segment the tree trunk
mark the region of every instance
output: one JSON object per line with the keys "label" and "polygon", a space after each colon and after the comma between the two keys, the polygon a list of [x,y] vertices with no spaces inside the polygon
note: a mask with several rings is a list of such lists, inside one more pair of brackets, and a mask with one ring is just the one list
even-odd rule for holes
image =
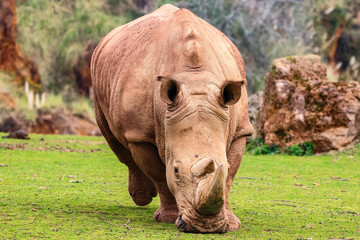
{"label": "tree trunk", "polygon": [[78,59],[75,65],[72,66],[73,73],[75,77],[77,86],[80,93],[88,97],[91,97],[91,90],[92,84],[90,70],[90,65],[92,54],[98,43],[89,43],[87,47],[83,54]]}
{"label": "tree trunk", "polygon": [[41,82],[39,73],[36,64],[27,58],[23,57],[19,46],[16,42],[17,27],[16,10],[16,4],[15,0],[1,0],[0,5],[0,70],[13,74],[16,82],[20,85],[23,85],[25,81],[28,81],[30,86],[32,86],[37,89],[40,89],[41,85],[40,82]]}

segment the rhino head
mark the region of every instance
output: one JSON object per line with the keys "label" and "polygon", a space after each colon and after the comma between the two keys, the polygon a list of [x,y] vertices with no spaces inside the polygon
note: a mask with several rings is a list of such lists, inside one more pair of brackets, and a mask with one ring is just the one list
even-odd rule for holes
{"label": "rhino head", "polygon": [[231,124],[229,105],[235,104],[241,97],[243,81],[230,81],[224,80],[219,83],[216,76],[209,72],[179,74],[175,77],[157,77],[161,82],[160,94],[162,101],[167,104],[164,123],[166,176],[168,185],[177,202],[179,213],[176,224],[181,231],[190,232],[227,232],[229,223],[224,205],[226,198],[225,185],[229,166],[226,153],[229,142],[229,135]]}

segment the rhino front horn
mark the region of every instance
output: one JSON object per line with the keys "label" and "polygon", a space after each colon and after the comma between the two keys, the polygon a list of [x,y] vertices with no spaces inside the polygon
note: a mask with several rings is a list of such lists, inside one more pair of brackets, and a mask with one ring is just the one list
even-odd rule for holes
{"label": "rhino front horn", "polygon": [[199,181],[198,186],[195,193],[195,206],[197,210],[200,214],[212,215],[216,214],[220,212],[224,203],[225,195],[224,196],[225,182],[226,178],[225,177],[225,172],[224,165],[221,163],[216,169],[214,173],[207,177]]}

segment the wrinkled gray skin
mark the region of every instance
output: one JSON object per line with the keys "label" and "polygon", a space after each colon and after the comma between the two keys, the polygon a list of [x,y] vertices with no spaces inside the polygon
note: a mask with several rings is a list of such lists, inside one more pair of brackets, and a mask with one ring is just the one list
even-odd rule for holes
{"label": "wrinkled gray skin", "polygon": [[161,204],[159,208],[154,214],[154,221],[175,223],[181,231],[205,233],[235,231],[240,228],[240,221],[229,208],[228,199],[230,188],[241,161],[245,145],[245,137],[252,134],[253,130],[249,121],[247,100],[245,71],[242,57],[234,45],[220,32],[187,10],[177,8],[170,5],[165,5],[152,13],[114,30],[104,38],[94,52],[92,59],[91,68],[96,116],[99,127],[110,146],[121,162],[127,165],[129,170],[129,192],[136,205],[146,205],[159,193]]}

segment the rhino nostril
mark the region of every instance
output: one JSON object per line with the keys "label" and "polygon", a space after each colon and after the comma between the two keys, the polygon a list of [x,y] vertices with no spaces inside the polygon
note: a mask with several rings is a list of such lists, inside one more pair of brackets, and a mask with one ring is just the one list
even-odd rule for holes
{"label": "rhino nostril", "polygon": [[186,223],[182,220],[181,216],[179,217],[178,217],[175,223],[177,227],[180,231],[185,232],[187,231],[187,227]]}

